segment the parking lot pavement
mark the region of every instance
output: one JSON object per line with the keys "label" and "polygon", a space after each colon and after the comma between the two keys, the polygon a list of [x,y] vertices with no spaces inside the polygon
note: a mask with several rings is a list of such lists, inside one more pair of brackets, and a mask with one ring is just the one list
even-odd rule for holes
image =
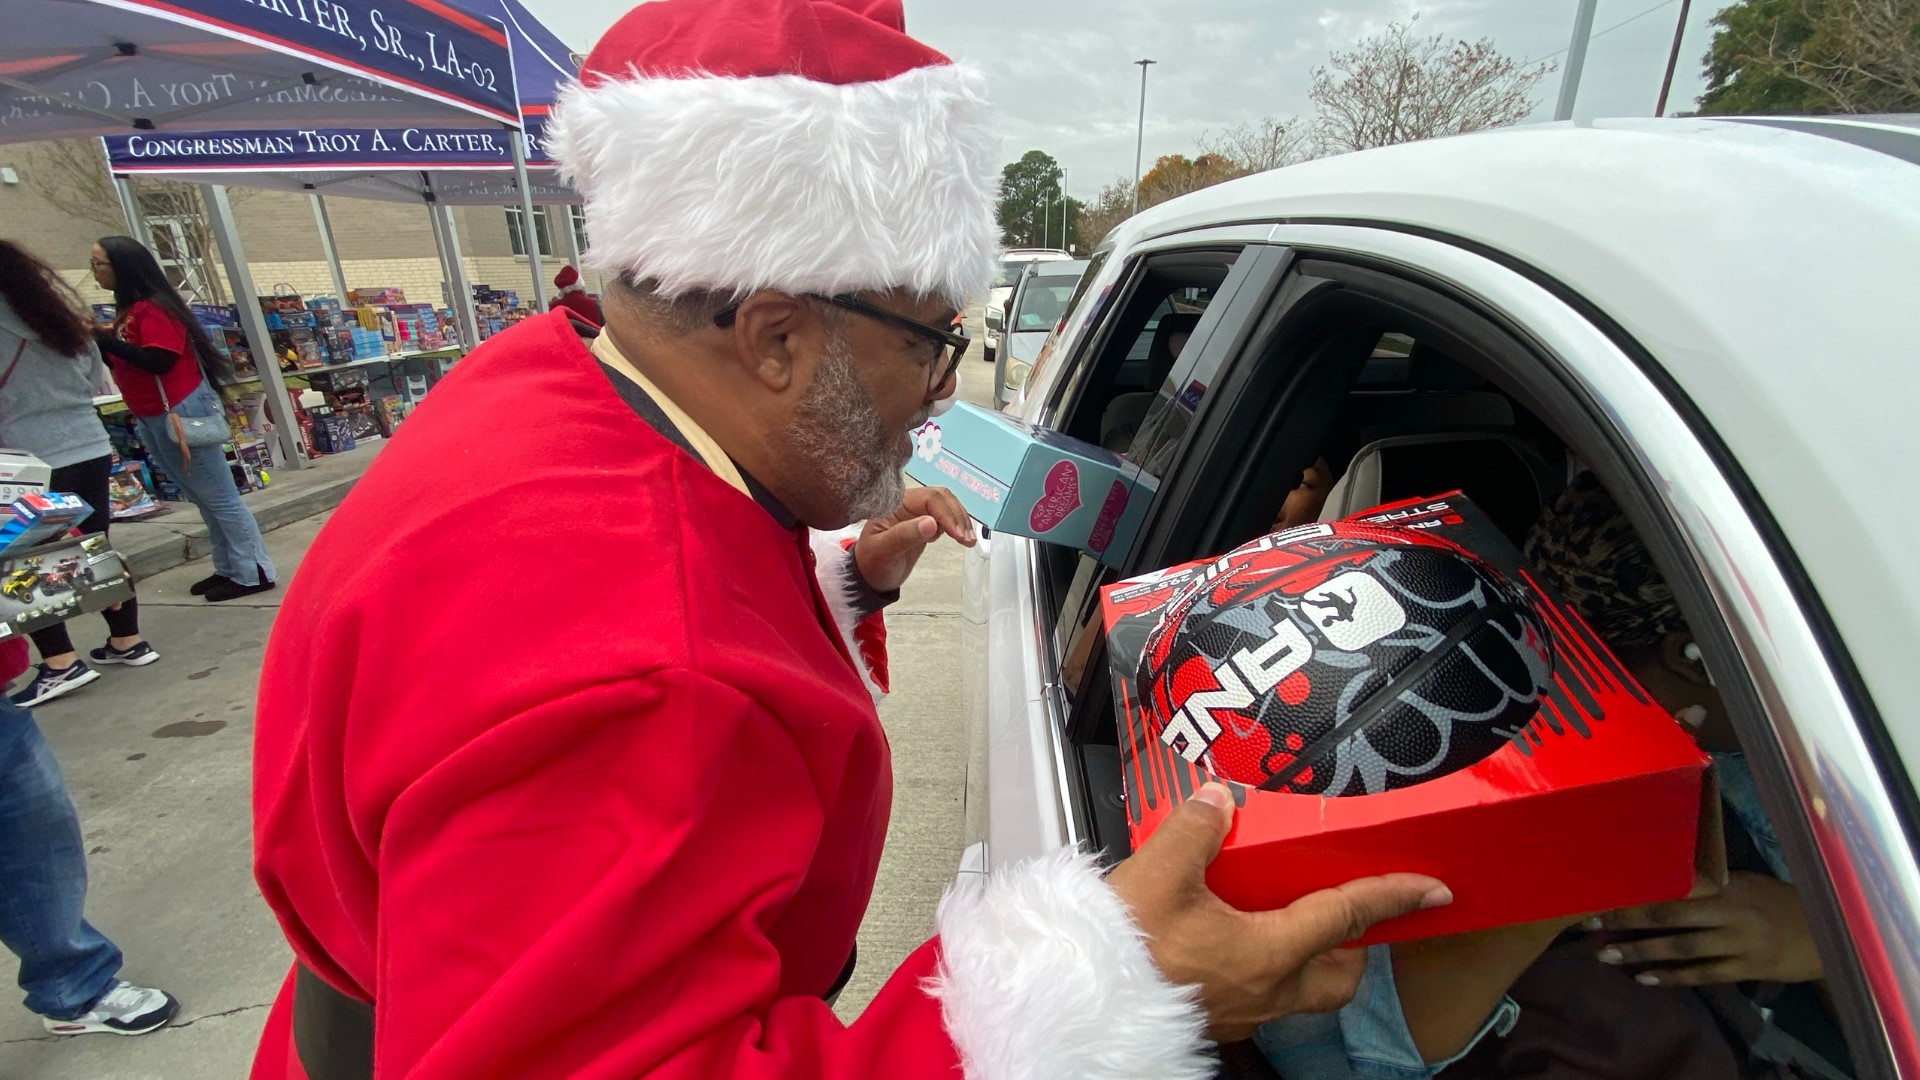
{"label": "parking lot pavement", "polygon": [[[126,977],[166,987],[183,1001],[177,1025],[148,1037],[54,1039],[14,999],[0,1005],[0,1078],[7,1080],[206,1080],[245,1076],[255,1042],[290,955],[250,876],[250,751],[258,667],[280,592],[212,607],[186,595],[187,586],[208,571],[201,561],[146,579],[141,584],[142,625],[164,659],[148,668],[107,670],[99,683],[35,710],[78,805],[90,853],[89,918],[126,951]],[[959,861],[968,739],[961,710],[960,549],[945,541],[929,552],[888,618],[894,692],[881,711],[894,754],[895,798],[886,852],[860,940],[860,967],[837,1007],[852,1018],[903,958],[931,934],[933,909]],[[275,563],[289,575],[325,518],[312,518],[267,535]],[[990,371],[976,348],[965,362],[962,396],[985,403]],[[75,621],[75,644],[90,649],[104,631],[97,617]],[[0,949],[0,985],[12,986],[17,968],[11,955]],[[968,322],[978,336],[978,309]]]}

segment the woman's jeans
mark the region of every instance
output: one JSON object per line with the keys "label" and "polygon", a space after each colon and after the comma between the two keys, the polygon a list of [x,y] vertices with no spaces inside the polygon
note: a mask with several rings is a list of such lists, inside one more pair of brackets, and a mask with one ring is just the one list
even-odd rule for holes
{"label": "woman's jeans", "polygon": [[[158,417],[136,419],[142,440],[159,466],[179,484],[199,510],[210,535],[214,572],[241,585],[260,585],[262,573],[269,581],[277,579],[255,519],[242,502],[229,465],[219,447],[193,448],[188,464],[182,464],[180,447],[164,414]],[[219,416],[223,409],[216,393],[204,383],[175,408],[185,417]]]}
{"label": "woman's jeans", "polygon": [[122,961],[121,951],[82,918],[87,879],[82,832],[57,765],[31,714],[0,696],[0,941],[20,959],[19,981],[28,1010],[57,1019],[71,1019],[84,1013],[116,984]]}

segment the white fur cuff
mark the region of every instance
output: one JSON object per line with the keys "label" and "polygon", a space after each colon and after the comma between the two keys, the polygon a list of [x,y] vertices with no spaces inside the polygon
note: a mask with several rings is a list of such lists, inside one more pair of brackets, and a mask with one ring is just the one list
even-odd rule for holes
{"label": "white fur cuff", "polygon": [[1089,855],[1066,849],[995,873],[982,885],[956,885],[942,901],[937,917],[941,959],[927,990],[941,1002],[945,1026],[960,1051],[967,1080],[1122,1080],[1204,1080],[1216,1074],[1217,1062],[1204,1035],[1204,1016],[1191,988],[1170,985],[1153,966],[1142,936],[1122,903],[1102,879]]}

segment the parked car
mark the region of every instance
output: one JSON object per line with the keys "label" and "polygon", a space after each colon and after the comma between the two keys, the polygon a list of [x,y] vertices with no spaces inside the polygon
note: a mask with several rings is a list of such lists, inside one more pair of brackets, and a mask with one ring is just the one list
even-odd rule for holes
{"label": "parked car", "polygon": [[[1047,428],[1122,451],[1156,487],[1146,522],[1114,570],[1077,551],[1001,533],[966,554],[964,632],[976,766],[969,770],[967,875],[1077,843],[1112,861],[1128,854],[1124,791],[1103,642],[1085,634],[1103,584],[1222,552],[1265,532],[1286,495],[1321,455],[1339,476],[1322,520],[1391,500],[1463,488],[1517,541],[1575,468],[1590,468],[1620,503],[1677,594],[1748,760],[1810,921],[1857,1076],[1920,1076],[1920,873],[1915,776],[1920,750],[1920,563],[1906,545],[1919,535],[1920,367],[1904,354],[1920,284],[1920,118],[1623,120],[1525,126],[1343,155],[1237,180],[1164,204],[1125,222],[1100,246],[1010,412]],[[1184,348],[1142,364],[1175,306],[1198,313]]]}
{"label": "parked car", "polygon": [[1005,306],[1022,271],[1034,262],[1068,260],[1073,257],[1066,252],[1054,249],[1022,249],[1008,249],[1003,255],[1000,269],[986,302],[983,314],[985,360],[995,362],[1003,322]]}
{"label": "parked car", "polygon": [[998,351],[995,361],[996,403],[1003,406],[1010,401],[1023,383],[1046,340],[1063,315],[1088,262],[1084,260],[1046,260],[1027,264],[1005,306],[1002,334],[1004,345]]}

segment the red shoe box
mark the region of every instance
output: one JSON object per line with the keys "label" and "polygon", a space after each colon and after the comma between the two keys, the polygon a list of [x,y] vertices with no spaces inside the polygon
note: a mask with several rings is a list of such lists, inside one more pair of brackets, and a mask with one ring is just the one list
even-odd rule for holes
{"label": "red shoe box", "polygon": [[[1698,874],[1725,877],[1717,793],[1704,754],[1677,721],[1652,701],[1577,614],[1544,595],[1540,583],[1521,568],[1521,554],[1472,503],[1458,493],[1384,506],[1354,519],[1432,530],[1530,586],[1553,635],[1555,691],[1506,747],[1470,768],[1425,783],[1377,794],[1336,798],[1261,790],[1226,781],[1238,805],[1235,824],[1208,875],[1210,888],[1241,910],[1269,910],[1359,877],[1405,870],[1433,875],[1454,890],[1454,904],[1379,924],[1362,943],[1408,940],[1597,912],[1685,897]],[[1133,681],[1141,649],[1165,602],[1214,563],[1202,560],[1104,588],[1103,602],[1132,843],[1138,848],[1176,804],[1213,776],[1164,745],[1136,703]]]}

